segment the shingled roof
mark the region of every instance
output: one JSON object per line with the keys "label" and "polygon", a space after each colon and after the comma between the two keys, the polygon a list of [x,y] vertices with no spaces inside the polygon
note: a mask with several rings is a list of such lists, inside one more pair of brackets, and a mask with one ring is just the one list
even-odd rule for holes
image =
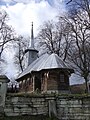
{"label": "shingled roof", "polygon": [[64,69],[62,68],[67,69],[71,69],[64,63],[63,59],[62,61],[61,59],[57,54],[53,53],[51,55],[47,54],[45,54],[38,58],[32,63],[19,75],[17,79],[18,79],[32,72],[33,71],[39,71],[47,69],[61,68]]}

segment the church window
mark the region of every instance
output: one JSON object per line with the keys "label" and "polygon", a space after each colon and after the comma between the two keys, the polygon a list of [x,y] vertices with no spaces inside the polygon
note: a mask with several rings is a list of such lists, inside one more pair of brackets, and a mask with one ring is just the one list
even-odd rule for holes
{"label": "church window", "polygon": [[60,74],[60,82],[64,82],[64,78],[65,78],[64,74]]}

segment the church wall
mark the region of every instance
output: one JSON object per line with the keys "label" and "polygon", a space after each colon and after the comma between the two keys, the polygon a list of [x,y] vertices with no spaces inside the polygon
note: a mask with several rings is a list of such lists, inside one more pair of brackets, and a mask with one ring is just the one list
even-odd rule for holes
{"label": "church wall", "polygon": [[[64,72],[60,72],[58,78],[58,89],[61,90],[69,90],[69,78],[68,74],[67,74]],[[63,79],[63,77],[64,77],[64,78]]]}
{"label": "church wall", "polygon": [[47,81],[48,88],[46,89],[49,90],[58,90],[58,75],[55,73],[51,74],[51,72]]}
{"label": "church wall", "polygon": [[45,72],[42,74],[41,83],[41,92],[47,92],[47,72]]}
{"label": "church wall", "polygon": [[20,86],[19,92],[29,92],[27,91],[32,92],[33,90],[33,81],[31,77],[30,76],[26,76],[28,77],[22,79],[19,83],[19,88]]}
{"label": "church wall", "polygon": [[[65,72],[57,70],[52,70],[48,73],[47,80],[47,90],[53,90],[51,91],[57,90],[55,91],[65,90],[69,90],[69,80],[68,76]],[[60,78],[60,76],[61,76],[61,77]]]}
{"label": "church wall", "polygon": [[58,69],[53,69],[51,70],[45,70],[38,72],[33,72],[32,76],[28,75],[25,77],[23,79],[20,85],[20,91],[18,92],[36,92],[34,91],[38,90],[42,92],[47,92],[51,90],[52,91],[56,90],[55,91],[65,90],[69,90],[69,79],[68,75],[64,72]]}

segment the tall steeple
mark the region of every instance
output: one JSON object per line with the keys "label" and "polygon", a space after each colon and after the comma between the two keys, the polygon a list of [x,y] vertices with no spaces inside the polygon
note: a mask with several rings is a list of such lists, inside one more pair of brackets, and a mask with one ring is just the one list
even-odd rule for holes
{"label": "tall steeple", "polygon": [[28,65],[30,65],[33,61],[37,59],[38,55],[38,51],[34,48],[34,40],[33,27],[33,23],[32,21],[31,30],[31,42],[29,43],[31,43],[28,49],[24,51],[27,53],[28,53]]}
{"label": "tall steeple", "polygon": [[34,40],[33,27],[33,23],[32,21],[31,32],[31,48],[34,48]]}

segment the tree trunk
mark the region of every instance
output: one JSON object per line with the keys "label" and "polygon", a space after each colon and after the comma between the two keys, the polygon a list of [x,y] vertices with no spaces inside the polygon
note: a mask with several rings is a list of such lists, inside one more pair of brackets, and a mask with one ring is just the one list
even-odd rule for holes
{"label": "tree trunk", "polygon": [[88,93],[88,82],[87,77],[84,77],[85,81],[85,87],[86,85],[85,93]]}

